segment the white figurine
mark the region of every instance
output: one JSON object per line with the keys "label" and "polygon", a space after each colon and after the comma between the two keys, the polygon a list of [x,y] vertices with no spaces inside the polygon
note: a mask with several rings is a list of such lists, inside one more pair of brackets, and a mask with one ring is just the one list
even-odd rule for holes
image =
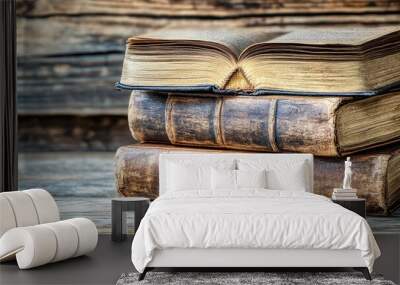
{"label": "white figurine", "polygon": [[345,162],[344,180],[343,181],[343,189],[352,189],[351,185],[352,177],[352,172],[351,168],[352,162],[350,161],[350,157],[347,157],[347,159]]}

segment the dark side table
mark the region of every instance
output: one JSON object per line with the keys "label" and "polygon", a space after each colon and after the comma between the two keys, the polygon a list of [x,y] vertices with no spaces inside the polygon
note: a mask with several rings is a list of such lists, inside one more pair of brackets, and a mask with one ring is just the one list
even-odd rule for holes
{"label": "dark side table", "polygon": [[354,212],[358,214],[364,218],[366,218],[366,200],[362,198],[353,198],[355,199],[344,200],[340,200],[332,199],[333,202],[340,205],[345,208]]}
{"label": "dark side table", "polygon": [[126,239],[127,235],[127,229],[126,212],[133,211],[134,213],[134,226],[136,231],[150,204],[150,199],[142,197],[122,197],[118,198],[112,198],[112,241],[122,241]]}

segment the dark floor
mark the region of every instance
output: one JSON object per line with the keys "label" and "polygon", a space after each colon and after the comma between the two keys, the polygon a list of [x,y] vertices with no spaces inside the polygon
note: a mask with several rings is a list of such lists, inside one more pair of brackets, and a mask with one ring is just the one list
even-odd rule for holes
{"label": "dark floor", "polygon": [[0,264],[0,285],[23,285],[68,284],[96,284],[100,285],[105,284],[115,284],[122,273],[135,271],[130,259],[130,252],[131,240],[127,240],[119,243],[112,242],[109,235],[100,235],[98,245],[95,251],[87,256],[83,256],[72,259],[27,270],[19,270],[17,266],[16,262],[11,262]]}
{"label": "dark floor", "polygon": [[[135,271],[130,259],[130,251],[131,239],[125,241],[120,243],[111,242],[109,235],[100,235],[97,249],[89,255],[28,270],[19,270],[15,262],[4,263],[0,265],[0,285],[16,285],[24,284],[28,285],[63,284],[115,284],[122,273]],[[396,234],[375,234],[376,239],[382,252],[382,256],[376,261],[375,265],[374,272],[383,275],[385,279],[391,280],[398,284],[400,280],[400,235]]]}

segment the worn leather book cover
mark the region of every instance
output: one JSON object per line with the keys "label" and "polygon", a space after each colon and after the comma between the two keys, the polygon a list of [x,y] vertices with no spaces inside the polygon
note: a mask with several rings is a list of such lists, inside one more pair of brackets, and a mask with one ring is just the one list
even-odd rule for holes
{"label": "worn leather book cover", "polygon": [[357,100],[341,97],[255,96],[181,96],[172,92],[167,96],[154,92],[134,91],[131,96],[128,114],[129,127],[134,138],[139,142],[164,143],[176,145],[267,152],[293,152],[310,153],[320,156],[340,156],[391,143],[400,140],[400,93],[391,93],[361,100]]}
{"label": "worn leather book cover", "polygon": [[400,83],[400,50],[400,31],[399,27],[351,28],[318,28],[296,29],[291,31],[260,29],[230,29],[216,28],[210,29],[170,28],[128,39],[121,78],[117,86],[124,89],[208,93],[254,95],[278,94],[314,96],[330,95],[347,96],[371,96],[381,94],[398,87]]}
{"label": "worn leather book cover", "polygon": [[[352,186],[358,190],[357,195],[367,200],[367,212],[371,215],[386,215],[395,210],[400,204],[400,146],[383,149],[383,151],[355,155],[351,157],[353,174],[352,181]],[[115,173],[117,191],[124,196],[142,196],[154,199],[158,196],[159,178],[158,166],[159,156],[161,153],[176,152],[204,152],[206,153],[231,152],[235,151],[181,147],[169,145],[145,144],[138,144],[119,147],[115,157],[116,168]],[[334,188],[341,187],[344,173],[344,164],[345,158],[334,158],[314,157],[314,193],[323,195],[330,197]]]}

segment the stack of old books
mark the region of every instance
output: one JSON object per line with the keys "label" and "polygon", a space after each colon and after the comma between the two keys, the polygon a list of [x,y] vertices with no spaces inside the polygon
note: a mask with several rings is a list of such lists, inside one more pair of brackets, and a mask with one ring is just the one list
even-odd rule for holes
{"label": "stack of old books", "polygon": [[312,153],[315,157],[314,182],[314,192],[330,197],[334,188],[341,186],[344,167],[343,155],[352,154],[353,170],[352,186],[358,189],[358,196],[367,199],[367,211],[371,214],[388,214],[400,204],[400,92],[395,90],[400,86],[400,29],[386,27],[373,29],[311,29],[268,33],[263,30],[243,30],[227,31],[215,29],[209,31],[188,29],[164,30],[154,34],[130,38],[127,45],[121,80],[118,87],[132,90],[128,116],[131,134],[139,144],[121,147],[116,154],[116,179],[118,192],[125,196],[143,196],[154,198],[158,196],[158,158],[160,153],[171,152],[232,152],[239,151]]}
{"label": "stack of old books", "polygon": [[333,191],[332,195],[332,199],[337,200],[348,200],[357,199],[357,189],[352,188],[350,189],[335,188]]}

